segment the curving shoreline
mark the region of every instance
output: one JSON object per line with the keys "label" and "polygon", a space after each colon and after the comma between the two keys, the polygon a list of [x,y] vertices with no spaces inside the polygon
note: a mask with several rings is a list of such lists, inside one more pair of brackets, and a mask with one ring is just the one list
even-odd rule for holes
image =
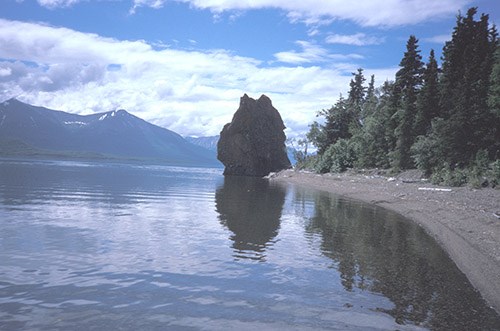
{"label": "curving shoreline", "polygon": [[381,176],[369,176],[357,174],[328,174],[320,175],[302,171],[286,170],[270,176],[271,181],[290,183],[330,192],[351,198],[378,205],[397,212],[421,226],[442,246],[459,268],[483,297],[496,311],[500,314],[500,220],[497,215],[500,211],[500,190],[490,188],[477,190],[465,187],[445,189],[428,183],[402,177],[389,179]]}

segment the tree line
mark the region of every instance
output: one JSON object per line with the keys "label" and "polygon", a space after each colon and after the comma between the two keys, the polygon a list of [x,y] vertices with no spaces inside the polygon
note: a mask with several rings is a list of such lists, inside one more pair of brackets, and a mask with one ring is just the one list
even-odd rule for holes
{"label": "tree line", "polygon": [[468,10],[465,16],[459,14],[451,38],[443,48],[440,68],[432,49],[425,64],[422,57],[417,38],[412,34],[409,38],[394,81],[385,81],[380,87],[375,87],[375,76],[371,76],[368,83],[362,69],[358,69],[351,80],[347,97],[341,96],[330,109],[322,110],[317,114],[324,119],[321,124],[316,121],[311,124],[305,139],[298,141],[302,145],[313,144],[317,150],[316,155],[307,155],[307,150],[297,152],[298,166],[312,168],[321,173],[330,172],[342,172],[349,168],[375,168],[390,169],[395,172],[419,168],[436,183],[451,185],[461,185],[467,182],[477,185],[499,184],[500,178],[500,49],[496,27],[488,23],[489,15],[483,14],[476,21],[477,7]]}

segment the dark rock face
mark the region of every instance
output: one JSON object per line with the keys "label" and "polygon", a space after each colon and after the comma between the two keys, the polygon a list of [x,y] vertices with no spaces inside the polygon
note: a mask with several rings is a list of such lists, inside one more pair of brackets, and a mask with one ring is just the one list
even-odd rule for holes
{"label": "dark rock face", "polygon": [[291,168],[291,164],[287,156],[285,144],[286,137],[283,131],[285,127],[280,115],[272,105],[271,100],[263,94],[257,101],[245,95],[240,99],[240,105],[233,117],[232,122],[225,125],[221,133],[217,148],[217,157],[225,166],[224,175],[256,176],[260,177],[268,175],[269,173]]}

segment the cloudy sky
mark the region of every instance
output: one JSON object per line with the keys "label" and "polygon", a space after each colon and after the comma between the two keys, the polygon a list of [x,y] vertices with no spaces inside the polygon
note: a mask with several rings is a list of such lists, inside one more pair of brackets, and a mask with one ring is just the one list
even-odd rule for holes
{"label": "cloudy sky", "polygon": [[351,75],[357,68],[364,68],[366,76],[375,74],[376,85],[393,78],[404,51],[407,39],[412,34],[417,36],[425,60],[433,47],[440,56],[443,43],[449,39],[459,11],[465,12],[471,6],[479,6],[479,12],[489,13],[491,22],[500,23],[500,2],[496,0],[257,0],[0,0],[0,102],[13,97],[35,105],[82,114],[107,111],[123,108],[144,119],[184,135],[204,136],[218,134],[224,124],[230,121],[244,92],[257,99],[262,93],[269,96],[285,121],[288,136],[296,136],[305,132],[319,110],[330,107],[341,93],[346,93]]}

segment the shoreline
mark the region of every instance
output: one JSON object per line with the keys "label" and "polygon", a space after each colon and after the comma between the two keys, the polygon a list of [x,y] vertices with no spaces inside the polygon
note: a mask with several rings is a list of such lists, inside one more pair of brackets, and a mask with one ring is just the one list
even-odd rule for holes
{"label": "shoreline", "polygon": [[285,170],[269,176],[270,181],[288,183],[329,192],[383,207],[396,212],[424,228],[428,234],[436,240],[492,308],[500,315],[500,214],[500,190],[488,188],[482,189],[473,189],[466,187],[447,188],[430,184],[414,178],[406,178],[405,173],[393,179],[381,176],[346,173],[321,175],[303,171]]}

